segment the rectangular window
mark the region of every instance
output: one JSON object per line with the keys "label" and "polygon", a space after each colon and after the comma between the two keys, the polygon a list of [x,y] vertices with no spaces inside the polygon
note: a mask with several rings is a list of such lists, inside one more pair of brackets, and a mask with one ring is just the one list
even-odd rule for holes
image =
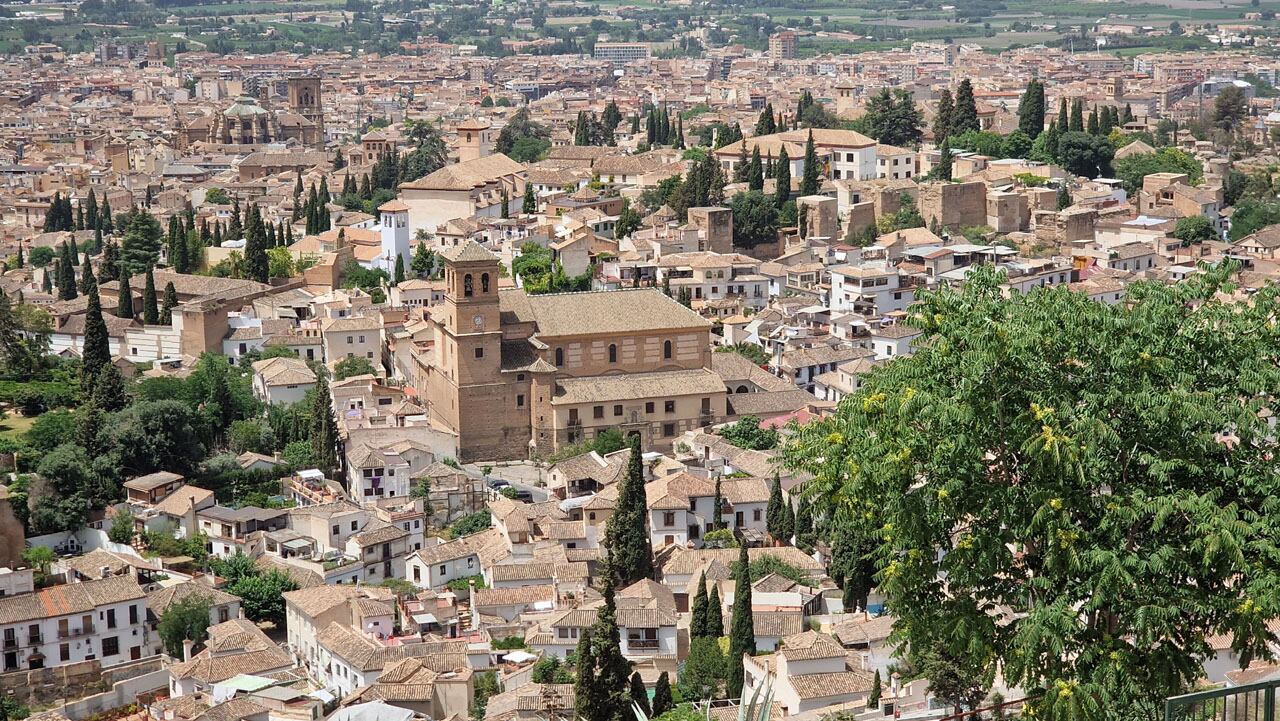
{"label": "rectangular window", "polygon": [[116,627],[116,620],[115,609],[108,609],[106,613],[106,618],[107,628],[111,629]]}
{"label": "rectangular window", "polygon": [[518,408],[523,408],[525,405],[525,396],[522,394],[517,394],[516,404]]}
{"label": "rectangular window", "polygon": [[102,642],[102,656],[105,657],[117,655],[119,654],[119,643],[117,637],[110,637],[104,638]]}
{"label": "rectangular window", "polygon": [[332,535],[338,535],[340,532],[340,528],[338,525],[334,525],[333,527],[332,525]]}
{"label": "rectangular window", "polygon": [[132,625],[138,624],[139,620],[138,607],[135,605],[131,605],[129,608],[129,623]]}
{"label": "rectangular window", "polygon": [[753,512],[753,521],[757,522],[761,521],[762,517],[762,513],[761,509],[755,509]]}
{"label": "rectangular window", "polygon": [[604,419],[604,406],[593,406],[593,419]]}
{"label": "rectangular window", "polygon": [[60,645],[59,653],[60,657],[60,661],[65,662],[70,661],[70,647],[68,643],[64,643]]}
{"label": "rectangular window", "polygon": [[671,527],[675,525],[675,512],[664,512],[663,517],[663,525],[667,527]]}
{"label": "rectangular window", "polygon": [[675,402],[674,400],[668,400],[664,402],[664,413],[673,413],[676,411]]}
{"label": "rectangular window", "polygon": [[613,408],[613,416],[623,416],[623,405],[619,404],[615,404]]}
{"label": "rectangular window", "polygon": [[655,402],[646,402],[645,407],[645,412],[650,414],[655,412]]}
{"label": "rectangular window", "polygon": [[663,426],[663,437],[670,437],[674,436],[676,431],[676,427],[674,423],[664,423]]}
{"label": "rectangular window", "polygon": [[477,359],[483,358],[484,349],[480,347],[474,348],[474,357]]}
{"label": "rectangular window", "polygon": [[353,531],[357,530],[358,526],[358,522],[353,520],[350,524],[351,531]]}

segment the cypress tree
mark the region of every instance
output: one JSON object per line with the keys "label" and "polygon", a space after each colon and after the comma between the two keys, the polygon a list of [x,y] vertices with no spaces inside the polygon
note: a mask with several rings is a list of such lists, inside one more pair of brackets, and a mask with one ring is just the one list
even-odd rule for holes
{"label": "cypress tree", "polygon": [[708,605],[708,599],[705,580],[705,572],[699,575],[697,588],[691,606],[691,620],[689,630],[690,637],[698,637],[704,634],[706,628]]}
{"label": "cypress tree", "polygon": [[799,190],[801,196],[816,195],[820,188],[820,169],[813,137],[812,129],[810,129],[806,142],[805,151],[804,168]]}
{"label": "cypress tree", "polygon": [[758,191],[763,190],[764,184],[764,179],[763,168],[758,145],[752,148],[751,159],[747,171],[747,179],[749,190]]}
{"label": "cypress tree", "polygon": [[114,233],[114,220],[111,207],[109,201],[104,194],[104,198],[101,207],[100,219],[99,224],[103,233],[109,235]]}
{"label": "cypress tree", "polygon": [[630,700],[644,713],[646,718],[652,718],[652,712],[647,691],[639,672],[637,671],[631,675],[630,682]]}
{"label": "cypress tree", "polygon": [[397,285],[405,279],[405,271],[404,260],[402,255],[397,254],[394,270],[393,284]]}
{"label": "cypress tree", "polygon": [[128,398],[125,388],[124,380],[118,368],[113,363],[107,363],[98,372],[92,392],[90,401],[92,406],[106,413],[111,413],[122,410],[128,405]]}
{"label": "cypress tree", "polygon": [[82,396],[87,398],[98,373],[103,366],[110,364],[111,360],[107,330],[103,317],[97,287],[89,291],[89,298],[85,321],[84,338],[82,350],[81,379]]}
{"label": "cypress tree", "polygon": [[592,634],[593,627],[588,627],[582,632],[576,651],[576,670],[574,686],[575,696],[575,716],[579,719],[589,719],[598,707],[601,690],[596,675],[596,664]]}
{"label": "cypress tree", "polygon": [[934,136],[934,141],[940,143],[950,134],[954,105],[952,95],[949,89],[944,88],[940,93],[932,129]]}
{"label": "cypress tree", "polygon": [[73,261],[69,243],[64,243],[61,247],[61,253],[57,268],[58,276],[57,280],[58,288],[58,296],[60,300],[74,300],[78,295]]}
{"label": "cypress tree", "polygon": [[611,578],[624,587],[642,579],[651,578],[653,573],[652,545],[648,525],[648,514],[640,439],[638,435],[630,438],[630,453],[626,475],[620,482],[618,497],[613,514],[607,522],[604,546],[608,551],[608,559]]}
{"label": "cypress tree", "polygon": [[971,130],[977,131],[981,129],[977,114],[976,103],[973,93],[972,85],[969,79],[965,78],[959,85],[955,94],[954,107],[950,129],[950,134],[959,134]]}
{"label": "cypress tree", "polygon": [[1044,130],[1045,101],[1043,84],[1037,80],[1031,79],[1028,83],[1018,107],[1019,127],[1026,135],[1034,140]]}
{"label": "cypress tree", "polygon": [[744,655],[754,655],[756,649],[754,626],[752,612],[752,592],[747,548],[744,544],[740,549],[739,559],[734,568],[735,589],[733,610],[731,619],[727,681],[728,698],[740,698],[744,681]]}
{"label": "cypress tree", "polygon": [[655,691],[652,704],[652,714],[651,718],[656,718],[674,708],[674,704],[670,684],[669,676],[667,671],[663,671],[659,676],[655,686]]}
{"label": "cypress tree", "polygon": [[806,552],[810,552],[815,541],[812,505],[807,497],[802,496],[799,502],[795,517],[794,533],[797,546]]}
{"label": "cypress tree", "polygon": [[17,251],[16,260],[16,268],[23,268],[25,265],[25,260],[23,251],[23,247],[21,243],[19,243]]}
{"label": "cypress tree", "polygon": [[769,534],[777,541],[785,541],[785,537],[781,535],[785,529],[784,508],[786,504],[782,492],[779,475],[775,473],[775,477],[770,489],[770,493],[766,513],[766,527]]}
{"label": "cypress tree", "polygon": [[85,203],[86,229],[100,230],[101,226],[101,222],[99,216],[99,211],[96,194],[91,186]]}
{"label": "cypress tree", "polygon": [[160,323],[170,325],[172,324],[172,311],[176,306],[178,301],[175,287],[172,281],[166,283],[163,303],[160,314]]}
{"label": "cypress tree", "polygon": [[332,405],[327,378],[322,375],[317,381],[312,411],[311,424],[312,457],[319,469],[328,474],[338,469],[338,460],[336,451],[338,436],[337,424]]}
{"label": "cypress tree", "polygon": [[261,283],[269,282],[269,260],[267,256],[263,225],[258,208],[254,205],[250,207],[247,215],[248,221],[245,231],[245,239],[244,254],[246,274],[248,278]]}
{"label": "cypress tree", "polygon": [[1135,118],[1133,114],[1132,108],[1130,103],[1126,103],[1121,118],[1121,125],[1128,124],[1126,123],[1134,122]]}
{"label": "cypress tree", "polygon": [[160,317],[154,278],[153,268],[148,267],[145,273],[145,280],[143,298],[143,322],[147,325],[154,325],[159,323]]}
{"label": "cypress tree", "polygon": [[782,530],[784,542],[791,542],[795,532],[795,524],[796,518],[792,504],[788,502],[783,505],[783,526]]}
{"label": "cypress tree", "polygon": [[41,288],[43,293],[47,295],[53,295],[52,277],[56,269],[56,265],[54,269],[47,268],[43,269],[42,280],[42,284]]}
{"label": "cypress tree", "polygon": [[1076,132],[1081,132],[1085,131],[1084,117],[1083,112],[1083,100],[1076,100],[1072,105],[1069,123],[1069,131]]}
{"label": "cypress tree", "polygon": [[537,213],[537,202],[532,183],[527,182],[525,188],[522,206],[522,213],[531,215]]}
{"label": "cypress tree", "polygon": [[880,699],[882,694],[882,682],[879,669],[875,669],[872,686],[867,698],[866,705],[867,709],[874,709],[878,708]]}
{"label": "cypress tree", "polygon": [[724,634],[722,606],[718,585],[713,582],[708,598],[706,623],[704,627],[704,635],[717,638]]}
{"label": "cypress tree", "polygon": [[134,318],[134,313],[132,301],[129,272],[127,268],[120,267],[118,303],[116,315],[120,318],[129,319]]}
{"label": "cypress tree", "polygon": [[738,156],[733,171],[733,182],[738,183],[744,183],[748,182],[749,176],[750,162],[747,151],[747,145],[745,140],[741,141]]}
{"label": "cypress tree", "polygon": [[715,490],[713,514],[713,530],[721,530],[725,528],[723,517],[722,477],[717,475],[715,482]]}
{"label": "cypress tree", "polygon": [[1058,110],[1057,125],[1061,132],[1065,132],[1069,126],[1067,101],[1065,97],[1061,98]]}
{"label": "cypress tree", "polygon": [[952,165],[953,157],[949,143],[949,139],[945,139],[942,143],[940,150],[940,156],[939,163],[930,171],[930,175],[936,179],[948,181],[952,180]]}
{"label": "cypress tree", "polygon": [[612,584],[606,584],[604,591],[605,603],[598,616],[593,628],[592,637],[595,648],[596,676],[601,694],[602,707],[596,713],[588,717],[591,721],[628,721],[634,718],[630,708],[629,692],[630,662],[623,656],[620,646],[620,633],[617,621],[614,591]]}
{"label": "cypress tree", "polygon": [[790,159],[785,146],[780,151],[775,173],[776,182],[775,199],[776,205],[780,208],[790,199],[791,188]]}
{"label": "cypress tree", "polygon": [[190,273],[190,255],[189,238],[184,236],[179,238],[175,243],[171,252],[170,258],[171,264],[175,272],[182,273]]}
{"label": "cypress tree", "polygon": [[1091,111],[1088,117],[1086,129],[1090,135],[1098,135],[1100,132],[1100,122],[1098,108],[1094,107]]}

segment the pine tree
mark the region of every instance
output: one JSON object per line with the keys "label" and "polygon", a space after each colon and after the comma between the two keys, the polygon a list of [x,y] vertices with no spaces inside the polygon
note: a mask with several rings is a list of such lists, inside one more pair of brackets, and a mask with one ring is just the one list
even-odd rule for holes
{"label": "pine tree", "polygon": [[89,291],[89,299],[84,324],[84,337],[82,350],[81,375],[82,396],[87,397],[100,369],[111,362],[107,329],[103,318],[99,295],[96,287]]}
{"label": "pine tree", "polygon": [[149,267],[146,271],[143,298],[143,322],[147,325],[154,325],[159,323],[160,317],[155,284],[153,269]]}
{"label": "pine tree", "polygon": [[785,541],[786,537],[782,535],[785,529],[784,509],[786,505],[781,486],[779,474],[776,474],[771,488],[766,513],[766,528],[771,537],[777,541]]}
{"label": "pine tree", "polygon": [[724,629],[722,607],[718,585],[713,583],[708,597],[707,618],[704,630],[704,635],[711,636],[718,638],[724,634]]}
{"label": "pine tree", "polygon": [[644,713],[646,718],[650,718],[652,713],[647,690],[641,678],[640,673],[637,671],[632,674],[630,681],[630,701],[633,703]]}
{"label": "pine tree", "polygon": [[749,190],[758,191],[763,190],[764,184],[763,166],[758,145],[753,147],[750,161],[747,172],[747,179]]}
{"label": "pine tree", "polygon": [[812,129],[810,129],[805,147],[804,167],[799,189],[800,196],[816,195],[820,188],[820,168],[814,142]]}
{"label": "pine tree", "polygon": [[168,325],[172,325],[172,312],[178,302],[175,286],[172,281],[166,283],[163,302],[160,314],[160,323]]}
{"label": "pine tree", "polygon": [[744,655],[754,655],[756,647],[752,608],[752,591],[750,575],[750,566],[747,548],[744,544],[740,549],[739,558],[734,568],[735,591],[729,638],[729,653],[727,679],[727,693],[729,698],[741,698],[744,681]]}
{"label": "pine tree", "polygon": [[526,182],[522,206],[522,213],[531,215],[537,213],[537,203],[533,183]]}
{"label": "pine tree", "polygon": [[882,682],[879,669],[876,669],[873,677],[872,686],[867,698],[866,707],[873,710],[878,708],[880,699],[882,694]]}
{"label": "pine tree", "polygon": [[981,129],[971,82],[967,77],[960,82],[955,95],[955,102],[949,134],[956,135],[970,130],[977,131]]}
{"label": "pine tree", "polygon": [[788,155],[785,146],[780,151],[775,176],[776,180],[775,201],[776,205],[780,208],[790,199],[791,191],[790,159]]}
{"label": "pine tree", "polygon": [[618,497],[614,511],[606,525],[604,546],[608,551],[608,560],[611,577],[624,588],[641,579],[651,578],[653,573],[652,547],[649,531],[642,456],[639,436],[632,436],[626,476],[620,482]]}
{"label": "pine tree", "polygon": [[328,474],[337,470],[339,466],[337,456],[338,430],[327,378],[321,375],[316,384],[311,419],[312,458],[316,461],[317,468]]}
{"label": "pine tree", "polygon": [[698,637],[704,634],[707,619],[708,599],[706,588],[705,571],[699,575],[697,588],[691,606],[691,620],[689,628],[690,637]]}
{"label": "pine tree", "polygon": [[952,118],[954,111],[954,105],[951,93],[949,89],[944,88],[940,93],[934,120],[932,128],[935,142],[940,143],[950,134]]}
{"label": "pine tree", "polygon": [[655,690],[652,705],[652,714],[651,718],[656,718],[673,709],[674,703],[667,671],[662,671],[655,685]]}
{"label": "pine tree", "polygon": [[122,267],[120,270],[119,283],[118,302],[116,314],[118,318],[129,319],[134,318],[134,311],[133,307],[130,283],[130,277],[128,269]]}

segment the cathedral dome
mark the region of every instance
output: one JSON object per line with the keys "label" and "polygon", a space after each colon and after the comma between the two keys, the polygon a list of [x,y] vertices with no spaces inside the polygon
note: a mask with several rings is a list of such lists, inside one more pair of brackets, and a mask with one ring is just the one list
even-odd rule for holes
{"label": "cathedral dome", "polygon": [[222,112],[226,116],[253,116],[266,114],[267,110],[260,106],[257,100],[251,96],[244,95],[237,98],[234,104]]}

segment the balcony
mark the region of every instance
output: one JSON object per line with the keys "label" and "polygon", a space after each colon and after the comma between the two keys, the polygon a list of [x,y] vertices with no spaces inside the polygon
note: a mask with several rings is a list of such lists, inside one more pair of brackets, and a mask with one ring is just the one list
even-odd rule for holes
{"label": "balcony", "polygon": [[42,634],[32,634],[34,635],[29,635],[27,645],[32,646],[40,645],[43,643]]}
{"label": "balcony", "polygon": [[656,639],[628,639],[627,644],[630,651],[655,651],[659,649],[659,641]]}
{"label": "balcony", "polygon": [[18,648],[18,641],[16,637],[12,638],[5,637],[3,641],[3,650],[14,650]]}

